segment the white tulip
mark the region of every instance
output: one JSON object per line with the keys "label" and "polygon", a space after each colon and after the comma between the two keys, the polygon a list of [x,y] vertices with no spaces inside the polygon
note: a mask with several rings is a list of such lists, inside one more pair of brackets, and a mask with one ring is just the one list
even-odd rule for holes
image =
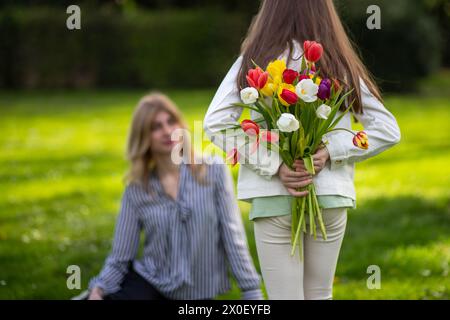
{"label": "white tulip", "polygon": [[299,129],[299,121],[297,120],[293,114],[287,113],[283,113],[280,117],[277,122],[277,125],[280,131],[285,132],[291,132],[295,131]]}
{"label": "white tulip", "polygon": [[316,113],[317,117],[323,119],[327,120],[331,112],[331,107],[325,104],[323,104],[317,108]]}
{"label": "white tulip", "polygon": [[252,104],[256,102],[259,96],[259,94],[257,90],[255,88],[251,87],[248,87],[241,90],[240,93],[241,100],[246,104]]}
{"label": "white tulip", "polygon": [[317,100],[317,95],[319,87],[319,86],[315,84],[312,80],[313,79],[302,79],[296,86],[296,93],[303,101],[308,102],[313,102]]}

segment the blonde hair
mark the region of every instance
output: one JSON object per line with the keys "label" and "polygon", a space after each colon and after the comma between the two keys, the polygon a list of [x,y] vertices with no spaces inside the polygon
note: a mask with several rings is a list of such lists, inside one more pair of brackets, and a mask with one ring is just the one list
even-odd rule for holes
{"label": "blonde hair", "polygon": [[[155,164],[151,150],[151,141],[150,136],[152,123],[157,113],[164,111],[170,114],[181,127],[183,129],[188,130],[187,126],[183,119],[182,115],[175,103],[164,94],[158,92],[154,92],[142,97],[134,111],[128,138],[127,151],[127,158],[130,164],[129,169],[125,177],[126,184],[139,184],[149,193],[148,182],[150,174],[155,168]],[[194,164],[195,155],[188,140],[183,142],[183,157],[188,156],[189,164],[191,171],[193,175],[199,183],[205,183],[206,167],[204,164]]]}

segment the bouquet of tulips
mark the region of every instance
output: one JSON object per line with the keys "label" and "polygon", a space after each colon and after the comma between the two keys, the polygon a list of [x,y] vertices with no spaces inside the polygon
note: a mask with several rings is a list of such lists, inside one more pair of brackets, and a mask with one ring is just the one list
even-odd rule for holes
{"label": "bouquet of tulips", "polygon": [[[253,153],[261,144],[265,144],[266,148],[278,152],[285,164],[292,169],[295,160],[302,159],[305,167],[310,174],[314,175],[315,171],[312,157],[319,148],[324,147],[322,140],[324,134],[336,130],[345,130],[352,134],[354,145],[361,148],[368,149],[368,142],[367,135],[362,131],[357,133],[343,128],[334,128],[341,119],[351,108],[353,102],[348,105],[341,114],[337,116],[339,110],[352,90],[345,91],[336,79],[321,78],[320,69],[316,69],[315,63],[321,58],[323,51],[322,45],[314,41],[305,41],[300,70],[292,70],[287,68],[284,60],[277,60],[270,62],[265,70],[255,64],[255,68],[248,71],[246,78],[249,86],[241,90],[240,94],[242,102],[231,105],[250,109],[261,115],[257,120],[244,120],[237,128],[241,128],[246,135],[256,137],[256,142],[251,149]],[[317,238],[316,230],[318,225],[324,239],[328,238],[326,232],[314,185],[310,184],[298,191],[308,190],[308,195],[300,198],[294,197],[292,203],[292,248],[291,255],[294,255],[297,244],[299,245],[301,259],[303,255],[300,232],[308,233],[305,220],[309,218],[309,233]],[[239,160],[238,150],[234,148],[228,153],[227,157],[233,165]],[[267,130],[261,129],[262,124]]]}

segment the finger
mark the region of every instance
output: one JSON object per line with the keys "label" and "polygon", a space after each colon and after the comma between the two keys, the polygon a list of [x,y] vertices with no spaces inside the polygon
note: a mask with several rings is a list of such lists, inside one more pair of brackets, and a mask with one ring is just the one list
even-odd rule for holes
{"label": "finger", "polygon": [[308,191],[296,191],[295,189],[289,188],[287,189],[290,194],[295,197],[304,197],[308,195]]}
{"label": "finger", "polygon": [[296,171],[289,171],[286,175],[286,177],[295,178],[299,178],[304,177],[308,175],[309,175],[309,173],[305,171],[298,172]]}
{"label": "finger", "polygon": [[302,166],[297,166],[299,167],[294,167],[294,170],[292,171],[300,172],[307,171],[306,167]]}
{"label": "finger", "polygon": [[300,181],[290,182],[286,183],[285,185],[289,187],[299,188],[300,187],[304,187],[312,183],[313,183],[313,179],[305,179]]}
{"label": "finger", "polygon": [[316,153],[313,154],[313,158],[316,157],[323,157],[326,153],[326,151],[323,147],[322,149],[318,149],[316,152]]}
{"label": "finger", "polygon": [[306,185],[310,184],[314,181],[313,180],[312,178],[304,178],[306,179],[298,180],[294,181],[284,182],[284,185],[288,187],[302,187]]}
{"label": "finger", "polygon": [[310,175],[306,175],[302,177],[290,177],[282,179],[283,184],[284,183],[287,183],[298,182],[312,179],[313,177]]}
{"label": "finger", "polygon": [[300,171],[292,171],[289,173],[291,176],[292,177],[302,177],[306,176],[311,175],[308,171],[304,170]]}
{"label": "finger", "polygon": [[317,154],[313,156],[313,161],[318,161],[318,160],[322,161],[325,157],[322,153],[321,154]]}
{"label": "finger", "polygon": [[288,188],[291,188],[296,189],[305,187],[311,184],[312,182],[312,180],[310,178],[309,180],[305,180],[300,182],[288,183],[284,185]]}

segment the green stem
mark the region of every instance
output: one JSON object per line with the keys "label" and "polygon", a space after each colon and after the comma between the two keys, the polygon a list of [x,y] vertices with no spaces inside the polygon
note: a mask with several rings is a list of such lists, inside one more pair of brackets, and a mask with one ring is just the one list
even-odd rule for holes
{"label": "green stem", "polygon": [[355,133],[353,131],[343,128],[337,128],[327,131],[327,133],[335,131],[340,131],[338,130],[345,131],[346,131],[350,133],[354,136],[355,136]]}
{"label": "green stem", "polygon": [[314,201],[317,211],[317,213],[319,224],[323,238],[325,239],[323,240],[327,240],[327,236],[325,227],[323,221],[322,212],[318,203],[316,192],[314,187],[313,191],[314,199],[313,197]]}
{"label": "green stem", "polygon": [[292,205],[291,212],[292,217],[291,234],[291,242],[293,243],[294,241],[297,228],[298,218],[298,214],[297,197],[293,197],[291,207]]}
{"label": "green stem", "polygon": [[[313,229],[315,229],[315,225],[314,220],[313,211],[311,199],[311,194],[309,191],[307,198],[308,196],[308,211],[309,215],[310,229],[310,235],[313,235]],[[309,190],[310,192],[310,188],[308,188]]]}
{"label": "green stem", "polygon": [[[304,216],[305,212],[304,213],[305,205],[305,197],[303,197],[301,201],[302,201],[300,212],[300,219],[297,228],[296,232],[292,246],[291,252],[291,256],[293,256],[295,254],[296,244],[297,246],[297,241],[299,241],[300,231],[301,231],[301,227],[303,224],[304,220]],[[302,260],[303,258],[303,254],[301,238],[299,243],[300,249],[300,256]]]}

